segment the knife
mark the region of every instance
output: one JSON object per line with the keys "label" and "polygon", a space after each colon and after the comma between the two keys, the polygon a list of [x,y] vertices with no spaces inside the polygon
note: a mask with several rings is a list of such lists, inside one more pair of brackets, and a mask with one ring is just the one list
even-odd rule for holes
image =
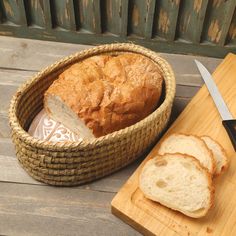
{"label": "knife", "polygon": [[203,64],[196,60],[194,60],[203,79],[208,89],[219,112],[222,119],[222,123],[227,132],[229,136],[235,151],[236,151],[236,119],[234,119],[228,108],[219,91],[211,75],[208,70],[207,70]]}

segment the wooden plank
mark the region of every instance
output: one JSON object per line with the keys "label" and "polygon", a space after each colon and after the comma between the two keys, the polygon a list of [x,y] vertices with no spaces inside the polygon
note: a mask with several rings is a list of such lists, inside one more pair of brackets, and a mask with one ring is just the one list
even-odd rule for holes
{"label": "wooden plank", "polygon": [[106,1],[101,1],[102,19],[102,26],[103,32],[107,33],[111,33],[117,35],[126,36],[127,32],[127,28],[128,8],[128,1],[124,0],[114,0],[116,1],[104,0]]}
{"label": "wooden plank", "polygon": [[43,184],[35,180],[27,174],[24,170],[20,165],[16,157],[9,156],[5,155],[0,155],[0,164],[1,168],[0,181],[0,186],[2,182],[24,183],[39,185],[43,185]]}
{"label": "wooden plank", "polygon": [[0,53],[4,54],[4,57],[0,57],[0,67],[8,68],[10,69],[14,68],[24,70],[29,70],[38,71],[64,57],[69,55],[91,47],[92,46],[83,45],[69,44],[50,42],[29,40],[21,39],[17,39],[6,37],[0,37]]}
{"label": "wooden plank", "polygon": [[20,0],[16,1],[13,1],[17,3],[15,4],[18,4],[18,9],[20,12],[20,24],[23,26],[27,27],[28,23],[27,22],[26,13],[25,9],[24,0]]}
{"label": "wooden plank", "polygon": [[69,30],[75,31],[76,29],[75,17],[74,12],[74,8],[73,1],[69,0],[63,1],[51,0],[51,12],[53,12],[52,19],[53,23],[53,27],[58,27]]}
{"label": "wooden plank", "polygon": [[10,102],[10,100],[15,93],[18,87],[17,85],[1,85],[0,83],[0,111],[3,112],[7,112],[9,108]]}
{"label": "wooden plank", "polygon": [[154,36],[162,38],[167,40],[168,41],[173,41],[175,38],[176,27],[177,23],[177,19],[179,10],[180,0],[174,0],[176,1],[170,0],[160,0],[156,2],[156,7],[154,21]]}
{"label": "wooden plank", "polygon": [[[92,0],[92,7],[91,5],[93,15],[93,19],[94,19],[92,24],[93,32],[96,32],[94,33],[98,34],[102,32],[101,27],[101,13],[100,4],[100,0]],[[90,16],[87,11],[86,13],[90,18]]]}
{"label": "wooden plank", "polygon": [[120,33],[120,20],[121,20],[119,12],[119,11],[116,10],[119,9],[121,2],[121,0],[115,1],[113,1],[105,0],[101,2],[101,12],[102,20],[101,18],[102,27],[102,31],[106,33],[111,33],[117,35],[121,34]]}
{"label": "wooden plank", "polygon": [[79,235],[110,235],[112,231],[112,235],[130,235],[134,236],[139,234],[127,225],[122,223],[115,217],[110,214],[110,202],[114,194],[101,192],[95,192],[73,188],[55,188],[47,186],[41,186],[18,184],[0,183],[0,197],[1,201],[0,222],[0,235]]}
{"label": "wooden plank", "polygon": [[220,45],[224,45],[226,40],[227,35],[230,25],[234,12],[236,4],[235,0],[222,1],[224,0],[210,0],[209,3],[208,9],[205,22],[204,23],[203,40],[204,40]]}
{"label": "wooden plank", "polygon": [[[17,159],[15,152],[15,148],[13,143],[10,137],[8,138],[0,138],[0,156],[7,156],[9,160],[9,162],[11,162],[14,164],[12,165],[17,165],[14,163],[18,162]],[[25,182],[20,179],[19,176],[16,175],[16,176],[13,182],[17,182],[28,183],[29,182]],[[3,172],[6,172],[7,175],[7,171],[5,171],[4,158],[2,158],[1,161],[1,167],[3,167]],[[3,181],[3,178],[5,178],[5,176],[2,176],[0,172],[1,178],[0,176],[0,181]],[[8,178],[6,181],[10,182]],[[9,173],[10,176],[13,173]],[[19,180],[17,181],[17,177]]]}
{"label": "wooden plank", "polygon": [[[3,115],[3,113],[8,113],[10,102],[13,96],[16,92],[20,85],[24,83],[26,80],[30,79],[33,74],[35,74],[35,72],[28,71],[8,70],[4,70],[0,69],[0,112],[1,112],[3,116],[4,122],[5,120],[5,115]],[[2,124],[3,126],[4,128],[4,124]],[[1,134],[1,130],[0,128],[0,132]],[[6,133],[4,136],[5,137]]]}
{"label": "wooden plank", "polygon": [[[91,47],[91,46],[86,45],[70,44],[31,40],[27,39],[19,39],[8,37],[0,37],[0,53],[4,55],[4,57],[0,57],[0,68],[7,68],[11,69],[13,68],[23,70],[31,70],[38,71],[45,67],[62,58],[69,55]],[[197,68],[194,63],[194,59],[198,59],[204,63],[210,71],[213,71],[219,63],[220,63],[221,59],[205,57],[198,57],[190,55],[182,55],[162,53],[160,55],[168,61],[172,66],[174,71],[177,75],[184,74],[185,78],[190,74],[194,74],[199,75]]]}
{"label": "wooden plank", "polygon": [[7,21],[8,21],[17,25],[21,25],[26,26],[27,24],[25,13],[23,0],[16,1],[14,0],[3,0],[2,2],[3,12],[4,10],[4,15]]}
{"label": "wooden plank", "polygon": [[3,3],[4,2],[0,1],[0,23],[4,23],[5,19],[6,21],[6,15],[5,17],[4,10]]}
{"label": "wooden plank", "polygon": [[[10,138],[0,138],[0,155],[3,155],[15,157],[15,151],[14,146]],[[0,180],[1,182],[1,177]]]}
{"label": "wooden plank", "polygon": [[181,1],[181,3],[179,13],[179,20],[177,30],[177,37],[181,39],[187,40],[194,43],[199,43],[201,38],[202,29],[206,11],[208,3],[208,0],[204,1],[200,0],[196,0],[192,1],[184,0],[185,1]]}
{"label": "wooden plank", "polygon": [[236,7],[234,13],[232,20],[232,22],[231,22],[227,38],[227,44],[235,44],[236,46]]}
{"label": "wooden plank", "polygon": [[90,0],[92,1],[84,0],[76,0],[75,3],[75,11],[78,16],[79,14],[79,26],[80,31],[87,31],[98,34],[101,33],[101,18],[100,11],[101,13],[100,6],[100,0]]}
{"label": "wooden plank", "polygon": [[10,131],[8,115],[6,112],[1,112],[0,110],[0,138],[9,138],[10,136]]}
{"label": "wooden plank", "polygon": [[37,72],[35,71],[27,71],[21,70],[1,69],[0,67],[0,84],[1,86],[6,85],[6,86],[11,85],[19,86],[20,85],[29,79]]}
{"label": "wooden plank", "polygon": [[128,13],[129,1],[125,0],[121,0],[121,5],[119,9],[119,10],[121,17],[121,36],[122,38],[127,36],[128,32],[128,16],[129,18]]}
{"label": "wooden plank", "polygon": [[153,25],[155,9],[156,0],[148,0],[146,4],[145,22],[145,30],[144,32],[145,38],[149,39],[152,38],[153,32]]}
{"label": "wooden plank", "polygon": [[131,0],[129,2],[129,11],[128,16],[129,14],[128,29],[128,34],[132,35],[133,34],[137,35],[138,36],[143,36],[144,34],[144,16],[142,15],[143,5],[145,5],[145,1]]}
{"label": "wooden plank", "polygon": [[25,7],[28,25],[33,27],[37,27],[46,28],[46,25],[51,27],[51,21],[50,16],[46,15],[51,13],[46,8],[51,6],[47,5],[44,5],[45,2],[44,1],[32,0],[28,0],[23,3],[25,3]]}
{"label": "wooden plank", "polygon": [[9,107],[11,98],[15,93],[19,86],[25,82],[26,80],[30,79],[33,74],[35,74],[35,72],[28,71],[8,70],[4,70],[0,69],[0,111],[2,112],[6,112],[7,114]]}
{"label": "wooden plank", "polygon": [[[222,124],[222,121],[217,109],[205,85],[192,100],[174,123],[140,166],[121,189],[112,202],[112,207],[113,213],[120,217],[125,221],[135,227],[141,232],[145,234],[166,235],[170,236],[179,235],[207,235],[210,229],[212,235],[221,236],[236,235],[236,229],[235,225],[236,211],[235,207],[236,201],[236,154],[232,144]],[[205,217],[198,219],[191,218],[156,203],[145,198],[138,186],[140,172],[142,167],[147,160],[154,157],[157,153],[162,140],[169,135],[176,132],[199,135],[208,135],[219,142],[225,149],[230,159],[230,165],[228,170],[220,177],[214,180],[214,184],[216,187],[214,206]],[[235,104],[236,92],[236,55],[230,53],[215,71],[213,76],[220,91],[233,116],[236,117],[236,108]]]}
{"label": "wooden plank", "polygon": [[[51,1],[46,0],[42,0],[43,2],[42,1],[41,6],[43,6],[44,12],[45,23],[45,27],[47,30],[51,30],[53,26],[52,18],[51,13]],[[44,31],[46,33],[44,33],[46,37],[44,38],[47,39],[49,40],[50,38],[51,37],[47,35],[50,34]]]}
{"label": "wooden plank", "polygon": [[[205,57],[190,55],[170,54],[166,53],[160,53],[160,56],[167,60],[171,65],[175,73],[176,74],[180,76],[187,77],[191,75],[199,76],[199,72],[195,64],[194,59],[196,59],[200,61],[206,66],[208,70],[212,73],[220,63],[222,59],[207,57]],[[200,81],[199,78],[198,81]]]}
{"label": "wooden plank", "polygon": [[123,38],[127,36],[128,30],[128,7],[129,1],[125,0],[121,0],[121,4],[119,10],[121,17],[121,37]]}
{"label": "wooden plank", "polygon": [[199,91],[200,87],[198,86],[181,85],[179,85],[177,84],[176,87],[176,97],[185,98],[191,98]]}
{"label": "wooden plank", "polygon": [[155,2],[154,0],[144,1],[136,0],[133,0],[129,1],[129,12],[130,20],[128,28],[129,33],[132,34],[143,37],[147,38],[151,38],[152,34],[152,29],[154,14],[155,6]]}
{"label": "wooden plank", "polygon": [[128,36],[127,38],[119,37],[113,35],[107,34],[92,34],[84,31],[76,32],[71,31],[69,34],[66,30],[54,30],[46,31],[42,29],[33,27],[32,28],[18,27],[14,27],[10,25],[0,24],[0,35],[7,36],[13,36],[23,38],[28,38],[45,40],[54,41],[73,43],[80,44],[89,44],[93,45],[118,42],[130,42],[141,45],[156,51],[170,53],[175,53],[190,54],[208,56],[222,58],[229,52],[236,53],[236,44],[227,45],[227,47],[220,46],[216,46],[212,43],[207,42],[199,44],[193,44],[180,41],[168,42],[155,38],[151,40],[144,40],[140,38],[133,36]]}

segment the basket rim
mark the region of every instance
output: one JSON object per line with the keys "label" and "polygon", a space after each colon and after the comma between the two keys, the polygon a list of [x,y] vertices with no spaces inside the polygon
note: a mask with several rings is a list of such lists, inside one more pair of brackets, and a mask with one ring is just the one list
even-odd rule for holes
{"label": "basket rim", "polygon": [[[11,129],[11,132],[17,134],[18,138],[34,148],[49,149],[52,151],[62,151],[79,147],[83,148],[90,147],[94,147],[105,143],[116,142],[117,139],[124,138],[126,134],[136,130],[146,125],[157,117],[161,115],[162,113],[174,99],[176,86],[174,73],[169,63],[155,52],[142,46],[131,43],[115,43],[111,44],[108,44],[97,46],[87,49],[81,51],[66,57],[41,70],[30,79],[20,86],[15,94],[11,99],[9,111],[9,121]],[[77,61],[81,61],[89,57],[109,52],[115,52],[113,51],[124,52],[128,52],[140,54],[152,60],[158,66],[162,73],[165,83],[169,85],[165,87],[165,98],[158,108],[142,120],[132,125],[125,128],[97,138],[86,140],[87,139],[75,142],[58,142],[54,143],[49,141],[37,139],[32,136],[20,126],[16,112],[16,108],[21,98],[24,94],[32,85],[46,76],[64,67],[74,63]]]}

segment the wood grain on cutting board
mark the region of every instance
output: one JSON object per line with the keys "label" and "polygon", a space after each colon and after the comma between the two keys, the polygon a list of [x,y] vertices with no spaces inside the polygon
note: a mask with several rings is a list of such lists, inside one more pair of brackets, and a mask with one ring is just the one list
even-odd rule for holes
{"label": "wood grain on cutting board", "polygon": [[[139,173],[144,163],[149,159],[154,157],[157,153],[158,147],[160,142],[156,145],[148,156],[120,190],[111,203],[113,213],[142,233],[147,234],[166,235],[170,236],[177,235],[209,235],[230,236],[236,235],[236,154],[224,128],[219,114],[205,85],[204,85],[187,106],[178,118],[162,138],[169,134],[176,132],[199,135],[209,135],[220,143],[225,148],[230,160],[230,165],[228,170],[222,175],[214,179],[215,190],[215,205],[204,218],[196,219],[192,219],[178,212],[169,209],[144,197],[138,186]],[[229,53],[213,74],[215,81],[220,91],[234,118],[236,118],[236,55]]]}

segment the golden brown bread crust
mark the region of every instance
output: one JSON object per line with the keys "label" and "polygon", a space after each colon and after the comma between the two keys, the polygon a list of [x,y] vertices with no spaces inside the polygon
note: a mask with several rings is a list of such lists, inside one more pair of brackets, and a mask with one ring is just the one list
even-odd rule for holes
{"label": "golden brown bread crust", "polygon": [[162,144],[163,144],[165,140],[169,138],[170,136],[175,135],[179,135],[190,136],[190,137],[192,136],[198,139],[202,144],[208,151],[212,164],[212,170],[207,170],[213,175],[215,173],[216,167],[216,163],[214,158],[213,155],[212,151],[210,150],[206,144],[201,138],[200,136],[193,134],[189,134],[181,132],[178,132],[174,133],[166,135],[166,136],[161,142],[159,146],[159,150],[160,149]]}
{"label": "golden brown bread crust", "polygon": [[220,148],[222,153],[223,153],[226,158],[226,162],[221,168],[221,170],[218,174],[215,170],[214,176],[217,177],[227,170],[229,166],[229,158],[226,151],[220,143],[208,135],[204,135],[199,138],[206,137],[207,137],[211,139],[218,144],[219,148]]}
{"label": "golden brown bread crust", "polygon": [[[133,53],[125,53],[117,56],[102,55],[98,56],[94,56],[73,65],[62,73],[53,83],[45,93],[45,98],[50,95],[55,95],[60,97],[67,106],[68,106],[85,122],[86,126],[92,130],[95,138],[129,126],[141,120],[155,110],[158,104],[161,95],[162,89],[163,78],[159,69],[151,60],[143,56]],[[51,112],[47,110],[49,114]]]}

